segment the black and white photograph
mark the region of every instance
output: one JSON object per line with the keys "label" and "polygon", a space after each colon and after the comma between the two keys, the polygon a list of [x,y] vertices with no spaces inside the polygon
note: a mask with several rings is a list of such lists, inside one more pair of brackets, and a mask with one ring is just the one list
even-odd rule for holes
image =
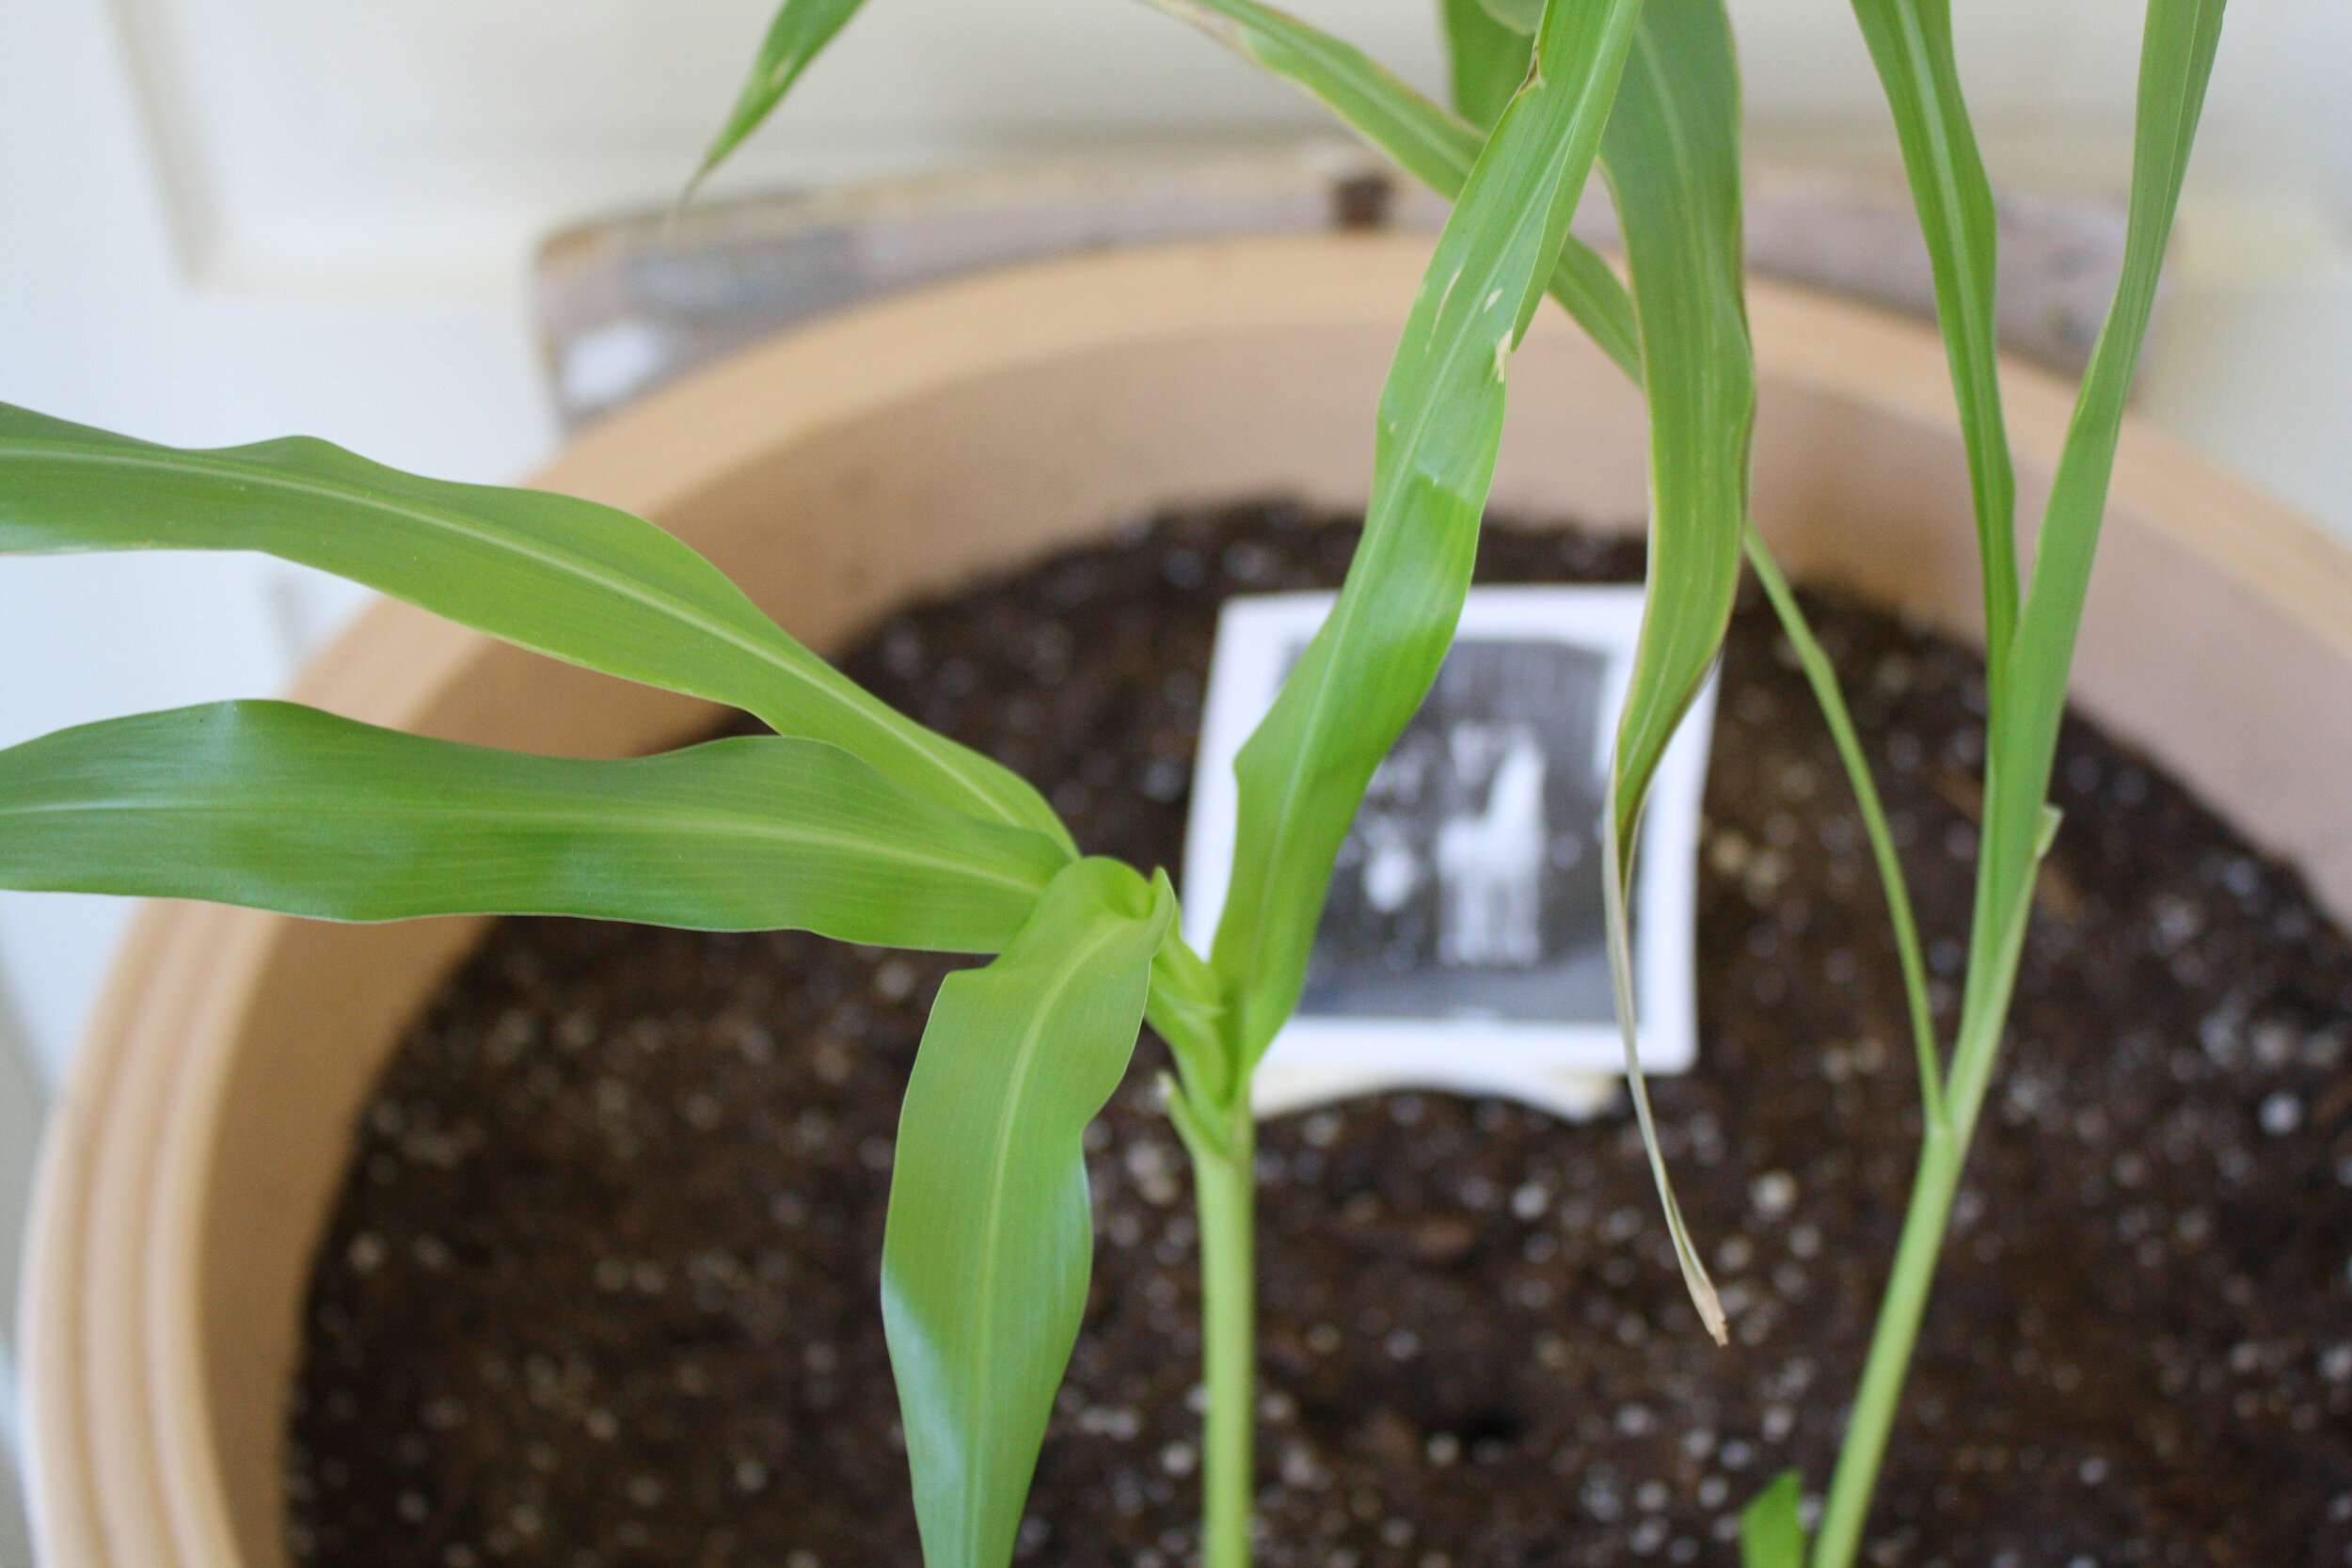
{"label": "black and white photograph", "polygon": [[[1605,946],[1601,825],[1610,748],[1639,629],[1640,591],[1620,587],[1477,589],[1433,689],[1375,774],[1335,865],[1299,1009],[1261,1069],[1276,1100],[1303,1102],[1325,1082],[1353,1091],[1405,1083],[1511,1094],[1589,1115],[1624,1065]],[[1327,593],[1232,600],[1220,623],[1187,852],[1186,913],[1192,940],[1206,945],[1221,903],[1233,837],[1232,760],[1333,603]],[[1680,1071],[1692,1061],[1691,952],[1696,816],[1712,687],[1672,747],[1644,821],[1631,908],[1639,1039],[1645,1071]]]}

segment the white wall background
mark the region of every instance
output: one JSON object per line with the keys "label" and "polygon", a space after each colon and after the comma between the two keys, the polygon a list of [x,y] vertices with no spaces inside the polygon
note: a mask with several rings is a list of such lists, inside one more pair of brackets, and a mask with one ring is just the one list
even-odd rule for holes
{"label": "white wall background", "polygon": [[[761,0],[0,0],[0,398],[174,444],[220,444],[304,430],[424,472],[482,481],[518,476],[552,444],[522,293],[531,244],[556,222],[674,193],[765,23]],[[2235,0],[2188,206],[2173,306],[2145,388],[2154,417],[2352,533],[2352,5],[2345,0]],[[1074,146],[1313,129],[1315,113],[1136,0],[876,0],[725,182],[832,182]],[[110,713],[272,690],[355,601],[342,586],[266,562],[153,557],[0,562],[0,744]],[[1979,0],[1962,8],[1964,59],[1999,176],[2035,183],[2121,188],[2139,0]],[[1736,0],[1757,139],[1782,153],[1886,157],[1882,109],[1844,0]],[[0,894],[0,1031],[12,1013],[51,1084],[62,1070],[123,913],[106,900]],[[1295,8],[1348,33],[1433,88],[1441,75],[1428,0],[1302,0]]]}

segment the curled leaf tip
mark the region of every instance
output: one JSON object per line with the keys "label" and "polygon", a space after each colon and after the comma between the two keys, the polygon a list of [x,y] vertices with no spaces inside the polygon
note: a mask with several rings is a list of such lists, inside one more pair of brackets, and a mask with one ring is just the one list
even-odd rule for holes
{"label": "curled leaf tip", "polygon": [[1614,1002],[1625,1052],[1627,1079],[1644,1145],[1677,1263],[1691,1299],[1709,1335],[1719,1346],[1728,1345],[1727,1324],[1720,1300],[1692,1239],[1667,1172],[1640,1060],[1626,896],[1630,868],[1621,849],[1616,810],[1603,812],[1603,882],[1606,943]]}
{"label": "curled leaf tip", "polygon": [[1704,1270],[1685,1271],[1685,1282],[1708,1334],[1719,1347],[1727,1347],[1729,1340],[1726,1319],[1717,1291]]}
{"label": "curled leaf tip", "polygon": [[[1728,1346],[1727,1322],[1720,1298],[1701,1259],[1670,1185],[1666,1183],[1661,1161],[1654,1161],[1653,1168],[1658,1179],[1674,1249],[1686,1289],[1706,1329],[1719,1348]],[[1649,1129],[1645,1116],[1645,1140],[1654,1143],[1654,1131]],[[1641,1102],[1646,1111],[1646,1095]]]}

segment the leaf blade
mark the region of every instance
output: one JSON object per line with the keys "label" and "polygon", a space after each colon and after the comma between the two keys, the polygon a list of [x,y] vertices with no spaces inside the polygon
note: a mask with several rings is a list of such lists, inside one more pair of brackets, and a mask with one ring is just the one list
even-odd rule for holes
{"label": "leaf blade", "polygon": [[1960,86],[1947,0],[1853,0],[1853,8],[1894,117],[1915,204],[1930,255],[1934,290],[1970,473],[1983,584],[1990,684],[1998,687],[2017,619],[2019,588],[2014,524],[2015,477],[2006,434],[1998,376],[1995,303],[1996,223],[1992,192]]}
{"label": "leaf blade", "polygon": [[1803,1568],[1805,1537],[1800,1513],[1801,1477],[1792,1470],[1780,1473],[1740,1513],[1741,1568]]}
{"label": "leaf blade", "polygon": [[1504,404],[1502,375],[1538,300],[1595,155],[1624,57],[1638,0],[1553,7],[1547,11],[1534,71],[1473,167],[1420,290],[1380,403],[1376,465],[1363,538],[1334,607],[1233,764],[1239,784],[1234,869],[1210,959],[1226,991],[1242,1066],[1253,1066],[1295,1005],[1332,864],[1372,773],[1423,697],[1450,642],[1468,585],[1481,513],[1496,459]]}
{"label": "leaf blade", "polygon": [[594,502],[547,492],[431,481],[374,464],[327,443],[299,437],[203,451],[158,446],[0,404],[0,552],[48,553],[144,548],[254,549],[331,572],[549,657],[748,710],[782,733],[830,741],[864,758],[903,786],[953,809],[1067,837],[1037,792],[999,765],[922,728],[871,697],[782,630],[711,564],[656,525]]}
{"label": "leaf blade", "polygon": [[1670,741],[1714,665],[1736,594],[1747,500],[1747,465],[1755,415],[1756,373],[1745,317],[1739,147],[1740,103],[1736,58],[1722,0],[1647,0],[1638,22],[1602,153],[1623,225],[1644,352],[1644,383],[1650,408],[1651,541],[1643,623],[1611,761],[1604,882],[1608,949],[1630,1094],[1680,1272],[1701,1321],[1719,1344],[1728,1342],[1724,1311],[1677,1203],[1659,1143],[1639,1055],[1627,905],[1643,804]]}
{"label": "leaf blade", "polygon": [[1456,113],[1481,131],[1490,131],[1527,73],[1533,51],[1533,28],[1520,28],[1498,17],[1486,0],[1441,0],[1441,20],[1448,50],[1449,84]]}
{"label": "leaf blade", "polygon": [[2046,799],[2076,634],[2079,628],[2131,381],[2147,330],[2185,173],[2218,41],[2224,0],[2150,0],[2143,34],[2133,171],[2121,277],[2081,388],[2053,483],[2016,631],[2008,682],[1989,718],[1984,829],[1967,985],[1963,1001],[1962,1048],[1954,1059],[1950,1098],[1964,1139],[1990,1072],[1997,1033],[1992,1022],[2005,1011],[2031,904],[2035,866],[2046,843]]}
{"label": "leaf blade", "polygon": [[901,1403],[926,1568],[996,1568],[1009,1559],[1039,1447],[1080,1323],[1090,1268],[1091,1223],[1080,1135],[1116,1086],[1136,1044],[1152,957],[1169,927],[1175,902],[1164,876],[1151,885],[1116,862],[1091,858],[1067,866],[1043,894],[1030,921],[993,964],[947,978],[927,1027],[902,1112],[882,1256],[883,1316]]}
{"label": "leaf blade", "polygon": [[715,135],[687,189],[686,199],[754,132],[782,102],[803,71],[860,8],[865,0],[782,0],[722,129]]}
{"label": "leaf blade", "polygon": [[0,886],[202,898],[317,918],[371,921],[454,913],[538,913],[635,920],[709,929],[805,928],[850,942],[989,952],[1011,938],[1060,861],[1042,834],[969,820],[902,791],[846,752],[824,742],[765,736],[723,740],[647,758],[600,762],[534,756],[408,736],[279,702],[215,704],[78,726],[0,752]]}
{"label": "leaf blade", "polygon": [[1620,838],[1629,847],[1642,799],[1677,725],[1707,677],[1724,634],[1737,587],[1756,377],[1745,317],[1738,135],[1740,96],[1730,32],[1720,0],[1650,0],[1644,6],[1602,155],[1626,233],[1651,412],[1651,532],[1647,602],[1613,766],[1613,796]]}
{"label": "leaf blade", "polygon": [[1876,866],[1894,940],[1912,1031],[1925,1120],[1931,1129],[1947,1125],[1942,1066],[1916,915],[1891,826],[1831,660],[1808,625],[1772,553],[1751,520],[1742,536],[1751,564],[1811,688],[1855,800]]}

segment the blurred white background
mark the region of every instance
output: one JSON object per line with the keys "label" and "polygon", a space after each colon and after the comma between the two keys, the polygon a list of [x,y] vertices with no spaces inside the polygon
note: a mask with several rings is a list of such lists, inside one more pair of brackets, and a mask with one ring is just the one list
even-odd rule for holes
{"label": "blurred white background", "polygon": [[[0,7],[0,399],[172,444],[225,444],[303,431],[437,476],[494,482],[524,475],[554,441],[527,311],[525,265],[536,238],[564,220],[674,195],[765,25],[766,0],[8,0]],[[2145,413],[2352,535],[2352,5],[2344,0],[2235,0],[2185,209],[2174,292],[2143,389]],[[876,0],[720,185],[818,184],[1104,144],[1287,135],[1322,126],[1313,110],[1137,0]],[[151,557],[0,562],[0,744],[112,713],[273,690],[358,602],[344,586],[260,560]],[[2124,174],[2139,0],[1978,0],[1962,8],[1963,60],[1999,181],[2116,193]],[[1736,0],[1756,143],[1780,156],[1891,161],[1891,134],[1844,0]],[[0,894],[0,1021],[49,1089],[59,1081],[124,911],[113,901]],[[1359,40],[1433,91],[1442,76],[1429,0],[1302,0],[1295,8]]]}

